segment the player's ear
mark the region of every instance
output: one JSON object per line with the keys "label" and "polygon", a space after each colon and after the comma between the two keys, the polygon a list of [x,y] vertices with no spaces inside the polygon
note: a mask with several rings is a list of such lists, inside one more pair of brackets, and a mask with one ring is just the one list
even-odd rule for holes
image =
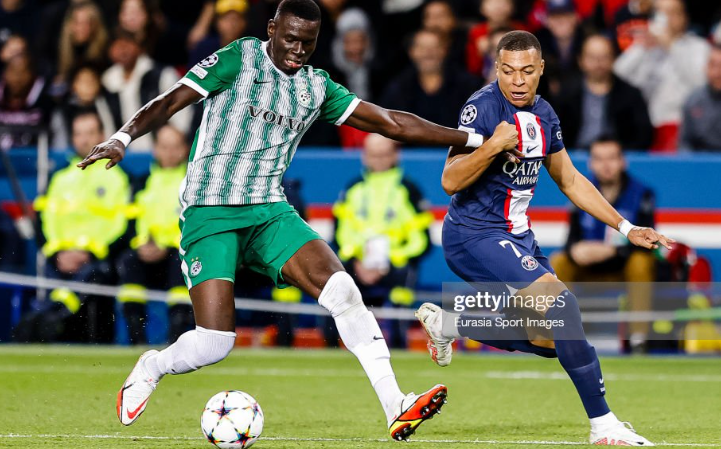
{"label": "player's ear", "polygon": [[543,59],[541,60],[540,71],[540,75],[543,75],[544,70],[545,66],[545,60]]}
{"label": "player's ear", "polygon": [[267,31],[268,37],[271,38],[272,38],[275,32],[276,26],[275,20],[271,19],[268,22]]}

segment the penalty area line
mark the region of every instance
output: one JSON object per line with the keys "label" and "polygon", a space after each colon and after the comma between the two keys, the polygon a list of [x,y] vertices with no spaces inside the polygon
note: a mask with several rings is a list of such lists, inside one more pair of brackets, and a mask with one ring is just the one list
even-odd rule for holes
{"label": "penalty area line", "polygon": [[[107,434],[99,435],[53,434],[14,434],[0,434],[0,439],[40,439],[47,438],[70,439],[104,439],[164,441],[201,441],[205,438],[178,436],[174,437],[168,436],[151,436],[111,435]],[[410,443],[453,444],[515,445],[557,445],[561,446],[576,445],[585,445],[589,443],[582,441],[558,441],[528,440],[512,441],[469,439],[412,439]],[[295,437],[269,436],[260,438],[259,440],[287,442],[345,442],[368,443],[395,443],[388,439],[340,438],[311,438]],[[655,446],[700,447],[721,447],[721,444],[713,443],[708,444],[702,443],[680,443],[658,442]]]}

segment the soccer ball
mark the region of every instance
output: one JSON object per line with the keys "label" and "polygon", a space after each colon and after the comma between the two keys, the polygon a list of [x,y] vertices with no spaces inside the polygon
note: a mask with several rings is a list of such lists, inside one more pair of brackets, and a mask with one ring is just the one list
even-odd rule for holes
{"label": "soccer ball", "polygon": [[256,441],[261,434],[264,422],[264,416],[259,404],[252,396],[241,391],[232,390],[218,393],[208,401],[201,416],[201,428],[209,442],[222,449],[229,449],[248,448]]}

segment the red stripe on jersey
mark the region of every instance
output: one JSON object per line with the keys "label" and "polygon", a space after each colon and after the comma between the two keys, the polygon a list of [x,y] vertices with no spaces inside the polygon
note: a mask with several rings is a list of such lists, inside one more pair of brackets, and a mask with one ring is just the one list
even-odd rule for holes
{"label": "red stripe on jersey", "polygon": [[518,144],[518,151],[522,154],[524,150],[523,147],[523,134],[520,125],[520,121],[517,114],[514,114],[515,125],[517,130],[519,143]]}
{"label": "red stripe on jersey", "polygon": [[[508,225],[507,232],[511,232],[513,228],[513,224],[510,218],[510,209],[512,197],[513,190],[509,188],[507,190],[507,196],[504,203],[504,217]],[[517,126],[518,128],[518,123]]]}
{"label": "red stripe on jersey", "polygon": [[542,156],[546,156],[547,149],[546,144],[546,138],[545,133],[543,127],[541,123],[541,120],[539,116],[536,116],[536,120],[539,126],[542,139]]}

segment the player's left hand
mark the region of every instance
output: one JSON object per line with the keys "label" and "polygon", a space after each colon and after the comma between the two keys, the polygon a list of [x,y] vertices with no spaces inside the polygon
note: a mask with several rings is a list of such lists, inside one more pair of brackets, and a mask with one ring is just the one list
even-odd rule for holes
{"label": "player's left hand", "polygon": [[634,227],[628,234],[629,241],[634,245],[648,249],[655,249],[659,248],[659,244],[670,250],[672,244],[677,242],[675,240],[667,237],[659,233],[652,228],[644,227]]}

